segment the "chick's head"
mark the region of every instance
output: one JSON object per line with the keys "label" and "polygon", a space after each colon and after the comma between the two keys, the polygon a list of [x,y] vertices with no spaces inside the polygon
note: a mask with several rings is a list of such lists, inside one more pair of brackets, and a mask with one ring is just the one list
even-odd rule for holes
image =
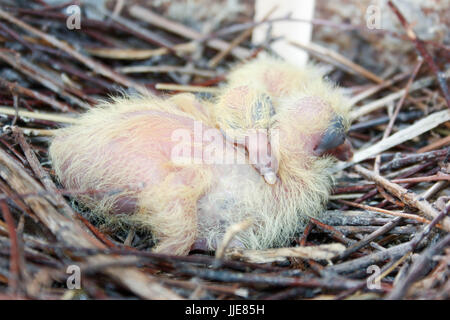
{"label": "chick's head", "polygon": [[[347,160],[351,155],[348,150],[350,146],[346,138],[346,133],[350,125],[348,105],[342,93],[332,84],[321,78],[316,78],[301,86],[296,90],[285,96],[278,99],[276,107],[277,112],[274,117],[274,124],[276,124],[282,135],[280,141],[284,144],[286,148],[296,150],[306,157],[320,157],[326,155],[331,155],[341,160]],[[292,139],[296,139],[296,143]]]}

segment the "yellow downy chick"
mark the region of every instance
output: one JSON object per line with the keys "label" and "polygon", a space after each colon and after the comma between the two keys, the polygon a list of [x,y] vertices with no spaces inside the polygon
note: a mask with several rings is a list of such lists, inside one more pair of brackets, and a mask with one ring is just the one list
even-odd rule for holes
{"label": "yellow downy chick", "polygon": [[[325,149],[336,144],[336,137],[343,134],[345,119],[338,111],[343,106],[335,106],[329,96],[338,97],[331,85],[324,84],[319,91],[319,85],[277,96],[257,88],[263,98],[256,98],[251,95],[254,90],[250,84],[236,85],[249,88],[246,94],[234,95],[233,77],[230,86],[219,99],[219,104],[213,107],[189,94],[182,94],[163,99],[151,96],[117,98],[100,104],[80,117],[79,123],[59,130],[50,146],[49,153],[58,179],[65,188],[87,190],[97,189],[115,191],[76,195],[80,204],[90,209],[92,214],[104,217],[112,224],[124,222],[151,233],[157,241],[156,252],[185,255],[194,247],[216,248],[228,226],[249,218],[253,221],[252,227],[238,234],[231,246],[259,249],[288,245],[307,217],[319,215],[327,201],[332,180],[327,171],[334,161],[332,156],[315,154],[318,147]],[[268,167],[274,170],[278,180],[274,184],[265,183],[269,178],[249,154],[249,150],[269,145],[273,148]],[[246,141],[235,143],[227,136],[229,127],[234,127],[247,137],[246,129],[268,129],[272,134],[263,133],[272,140],[258,140],[257,147]],[[238,113],[228,115],[224,113],[223,107],[237,106]],[[231,104],[223,104],[227,93],[231,93]],[[329,87],[334,92],[323,92]],[[278,160],[275,166],[273,156]]]}

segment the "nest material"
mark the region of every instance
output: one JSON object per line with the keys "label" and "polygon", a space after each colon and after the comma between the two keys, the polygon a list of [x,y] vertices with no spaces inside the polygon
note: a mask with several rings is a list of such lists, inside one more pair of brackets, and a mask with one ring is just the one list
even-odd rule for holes
{"label": "nest material", "polygon": [[[437,7],[415,7],[419,16],[432,14],[426,26],[417,21],[417,39],[411,39],[412,16],[403,16],[402,6],[387,6],[389,24],[396,27],[397,35],[369,31],[360,25],[365,21],[349,21],[341,10],[333,6],[325,10],[322,2],[318,0],[317,17],[332,17],[333,28],[340,28],[339,36],[330,37],[330,25],[314,24],[314,42],[322,44],[306,47],[313,59],[330,66],[328,76],[347,89],[355,106],[353,123],[349,135],[356,150],[354,163],[341,164],[335,175],[337,183],[327,209],[318,219],[311,219],[305,230],[292,244],[308,248],[337,242],[345,246],[344,250],[334,252],[333,257],[290,250],[260,254],[240,252],[226,256],[220,263],[207,251],[184,257],[154,254],[150,250],[152,243],[148,236],[127,226],[120,232],[106,228],[100,219],[89,222],[89,214],[80,213],[70,199],[76,194],[110,192],[115,190],[64,190],[54,184],[47,154],[47,140],[53,129],[72,123],[77,114],[91,107],[98,98],[104,98],[124,88],[139,92],[151,91],[161,96],[188,89],[206,98],[223,79],[227,69],[246,54],[254,57],[262,48],[256,48],[244,38],[233,50],[229,46],[240,32],[221,35],[221,41],[191,42],[200,25],[210,24],[201,30],[208,34],[230,25],[236,27],[252,19],[248,11],[233,12],[232,21],[199,18],[174,33],[174,22],[151,25],[142,16],[144,1],[129,1],[121,8],[106,0],[106,9],[85,6],[81,30],[67,30],[67,18],[60,1],[44,8],[41,1],[1,1],[0,5],[0,41],[6,50],[0,50],[0,90],[2,128],[0,158],[1,188],[0,251],[0,297],[36,299],[61,298],[121,298],[178,299],[182,298],[223,299],[261,298],[268,299],[336,298],[383,299],[448,299],[450,252],[448,186],[449,130],[448,91],[446,82],[449,45],[445,37],[421,38],[423,27],[439,30],[447,17],[439,9],[443,2],[435,1]],[[83,286],[78,290],[67,290],[67,268],[71,265],[80,266],[83,276]],[[161,19],[167,18],[171,3],[162,1],[159,8],[147,6]],[[219,51],[229,51],[213,70],[207,65]],[[371,287],[367,286],[368,270],[380,270],[380,276]],[[360,1],[343,1],[347,8],[361,12]],[[274,262],[258,263],[248,262],[250,256],[255,260],[270,257]],[[388,41],[386,37],[395,37],[395,46]],[[252,7],[251,1],[244,1],[244,7]],[[167,83],[178,85],[168,91]]]}

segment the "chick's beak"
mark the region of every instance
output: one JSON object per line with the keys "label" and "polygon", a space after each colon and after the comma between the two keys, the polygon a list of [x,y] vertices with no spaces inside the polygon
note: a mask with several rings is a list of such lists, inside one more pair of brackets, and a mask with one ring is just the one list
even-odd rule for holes
{"label": "chick's beak", "polygon": [[342,117],[336,115],[332,120],[329,126],[326,130],[317,146],[315,147],[314,152],[315,156],[329,155],[333,155],[338,159],[342,161],[346,161],[352,158],[353,154],[352,147],[350,143],[346,138],[345,129]]}
{"label": "chick's beak", "polygon": [[344,143],[333,149],[332,149],[325,153],[328,154],[335,156],[338,159],[342,161],[346,161],[350,160],[353,156],[353,149],[351,144],[349,140],[345,139]]}

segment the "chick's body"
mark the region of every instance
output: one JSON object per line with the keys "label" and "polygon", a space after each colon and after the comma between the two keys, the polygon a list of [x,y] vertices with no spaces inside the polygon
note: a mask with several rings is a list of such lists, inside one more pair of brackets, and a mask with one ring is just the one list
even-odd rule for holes
{"label": "chick's body", "polygon": [[265,123],[261,126],[278,131],[280,142],[276,146],[278,182],[272,185],[268,184],[251,163],[245,145],[235,144],[223,135],[226,123],[217,123],[217,108],[195,99],[193,95],[181,94],[165,100],[151,96],[136,98],[117,98],[110,102],[105,102],[82,116],[78,124],[59,130],[50,147],[50,156],[57,176],[64,188],[87,190],[97,189],[101,192],[77,195],[77,200],[96,214],[108,217],[111,222],[121,220],[152,232],[157,241],[155,251],[176,254],[187,254],[194,245],[204,243],[212,250],[217,246],[228,226],[251,217],[254,225],[237,235],[234,244],[248,248],[259,249],[288,244],[305,217],[318,214],[326,201],[332,181],[326,171],[333,162],[332,157],[317,157],[313,155],[311,142],[319,139],[334,111],[331,105],[308,95],[287,96],[283,103],[275,105],[275,115],[268,109],[268,115],[276,120]]}

